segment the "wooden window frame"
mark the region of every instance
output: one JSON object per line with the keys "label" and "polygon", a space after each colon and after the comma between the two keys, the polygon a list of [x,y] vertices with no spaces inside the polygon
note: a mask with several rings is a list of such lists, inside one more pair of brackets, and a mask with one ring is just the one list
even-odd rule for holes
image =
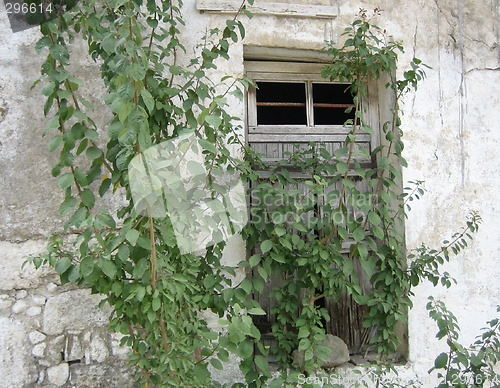
{"label": "wooden window frame", "polygon": [[[294,3],[284,3],[269,1],[256,0],[252,6],[247,4],[246,9],[255,15],[274,16],[280,16],[302,18],[329,19],[336,19],[338,11],[337,6],[329,5],[323,5],[303,4],[298,2]],[[197,0],[196,7],[201,12],[233,14],[239,11],[241,1],[231,0]]]}
{"label": "wooden window frame", "polygon": [[[321,76],[321,72],[324,67],[324,63],[316,63],[265,61],[245,61],[246,75],[256,82],[270,82],[305,83],[308,90],[306,94],[306,103],[307,125],[258,125],[257,120],[257,104],[255,87],[251,86],[247,92],[246,137],[247,143],[265,143],[274,141],[281,142],[311,142],[343,142],[352,128],[348,126],[338,125],[315,125],[310,121],[313,116],[312,83],[332,83]],[[358,143],[370,144],[369,154],[380,144],[379,116],[378,82],[367,83],[368,95],[364,102],[366,108],[365,117],[366,123],[374,129],[374,133],[370,134],[360,129],[357,132]],[[366,167],[375,162],[375,160],[366,161]]]}
{"label": "wooden window frame", "polygon": [[[246,142],[251,145],[255,143],[290,142],[296,141],[306,143],[311,141],[322,142],[344,142],[347,135],[351,130],[351,126],[335,125],[311,125],[309,118],[312,112],[313,106],[311,90],[306,95],[306,104],[308,121],[306,125],[257,125],[257,108],[256,89],[251,86],[246,94]],[[312,83],[327,83],[331,82],[321,77],[321,72],[325,65],[324,63],[297,62],[270,60],[255,60],[245,60],[245,74],[255,82],[267,82],[305,83],[311,88]],[[381,136],[383,123],[393,119],[388,113],[394,102],[394,97],[391,90],[384,87],[388,79],[383,79],[366,83],[368,92],[362,104],[365,108],[364,117],[365,121],[373,130],[372,135],[359,128],[356,135],[359,142],[370,142],[369,152],[372,156],[376,147],[386,144],[385,136]],[[402,356],[406,358],[408,354],[408,325],[401,324],[397,330],[399,335],[402,339],[402,343],[395,355],[397,357]],[[376,161],[373,155],[364,168],[373,167]],[[348,253],[348,244],[342,249]]]}

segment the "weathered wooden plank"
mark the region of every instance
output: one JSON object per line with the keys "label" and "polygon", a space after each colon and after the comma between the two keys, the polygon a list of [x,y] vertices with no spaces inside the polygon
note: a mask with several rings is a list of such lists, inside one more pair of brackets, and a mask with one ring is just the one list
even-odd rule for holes
{"label": "weathered wooden plank", "polygon": [[[255,15],[268,15],[306,18],[329,19],[333,19],[337,17],[337,7],[326,5],[315,5],[293,4],[263,1],[256,0],[252,6],[247,4],[246,8]],[[197,0],[197,9],[202,12],[221,13],[228,13],[233,14],[240,11],[241,1],[231,0]]]}
{"label": "weathered wooden plank", "polygon": [[[307,127],[303,125],[291,126],[293,125],[262,125],[258,126],[253,126],[248,128],[248,132],[251,134],[296,134],[319,135],[323,134],[328,135],[335,134],[344,136],[343,141],[352,128],[338,125],[328,125],[311,127]],[[359,142],[369,141],[371,135],[360,129],[357,130],[356,135]]]}
{"label": "weathered wooden plank", "polygon": [[[333,134],[326,134],[322,133],[318,134],[308,134],[304,136],[307,133],[301,132],[293,134],[290,134],[295,132],[276,132],[264,133],[248,133],[248,143],[268,142],[279,143],[291,143],[295,142],[299,143],[316,142],[344,142],[346,139],[346,135],[337,133]],[[360,134],[358,137],[358,144],[369,143],[369,135],[364,136]],[[282,136],[285,133],[291,133],[286,136]],[[272,127],[278,129],[278,127]]]}
{"label": "weathered wooden plank", "polygon": [[260,46],[244,46],[244,59],[247,61],[255,61],[259,60],[288,62],[329,63],[331,62],[331,56],[325,52],[321,52],[316,50],[302,49],[296,49]]}
{"label": "weathered wooden plank", "polygon": [[[294,74],[292,79],[296,80],[300,79],[302,82],[306,78],[302,78],[309,75],[313,80],[326,81],[321,76],[321,72],[325,65],[318,63],[298,63],[262,61],[245,61],[245,69],[248,75],[253,75],[257,80],[261,79],[267,75],[273,75],[278,79],[283,80],[283,74],[289,73],[290,74]],[[277,76],[281,73],[281,77]],[[300,78],[296,75],[300,74]]]}

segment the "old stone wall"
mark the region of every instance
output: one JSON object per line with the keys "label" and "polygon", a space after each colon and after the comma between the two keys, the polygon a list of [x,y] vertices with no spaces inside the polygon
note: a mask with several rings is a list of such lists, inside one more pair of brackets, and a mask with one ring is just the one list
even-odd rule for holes
{"label": "old stone wall", "polygon": [[[401,40],[407,51],[399,58],[402,65],[416,55],[431,67],[418,92],[405,96],[403,122],[408,168],[403,171],[405,180],[424,180],[427,192],[422,200],[414,204],[405,229],[408,249],[414,248],[422,242],[436,247],[463,223],[465,215],[471,210],[479,210],[484,220],[481,229],[468,249],[445,267],[459,282],[449,290],[425,285],[418,287],[409,325],[409,363],[401,370],[404,375],[425,377],[435,358],[446,346],[435,339],[436,329],[428,318],[425,308],[427,296],[432,294],[444,300],[458,318],[463,331],[463,343],[470,343],[486,320],[493,317],[500,298],[500,237],[500,182],[497,171],[500,160],[500,96],[499,0],[435,0],[395,1],[281,0],[293,9],[294,5],[323,6],[337,17],[295,17],[288,14],[257,14],[247,25],[247,39],[231,49],[231,61],[220,65],[219,73],[242,75],[244,46],[317,50],[329,39],[340,39],[340,33],[361,7],[372,9],[378,6],[385,11],[375,22],[392,33],[394,40]],[[0,387],[130,387],[134,385],[133,370],[126,363],[126,349],[119,347],[120,337],[108,332],[106,326],[109,310],[97,308],[100,298],[87,290],[59,284],[56,275],[48,269],[21,268],[27,254],[42,252],[47,235],[61,229],[63,222],[57,214],[62,195],[50,173],[54,158],[47,150],[47,139],[40,138],[44,123],[42,101],[38,88],[30,90],[31,85],[38,76],[42,58],[36,56],[34,47],[40,33],[33,29],[12,33],[4,4],[0,1]],[[215,12],[199,12],[195,0],[186,0],[183,10],[187,20],[186,35],[195,43],[210,26],[223,25],[225,16]],[[90,101],[99,101],[104,92],[96,86],[99,80],[95,64],[81,55],[86,51],[81,43],[74,50],[74,71],[87,82],[82,89]],[[237,263],[244,255],[244,243],[237,239],[229,246],[228,259]],[[107,118],[106,106],[98,105],[96,115],[102,126]],[[236,102],[231,106],[234,114],[244,118],[244,105]],[[229,381],[236,369],[232,368],[224,379]]]}

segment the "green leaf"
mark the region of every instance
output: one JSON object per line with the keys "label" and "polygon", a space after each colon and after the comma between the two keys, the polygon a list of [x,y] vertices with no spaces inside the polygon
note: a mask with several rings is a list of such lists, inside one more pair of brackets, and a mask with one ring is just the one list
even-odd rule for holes
{"label": "green leaf", "polygon": [[86,189],[81,192],[81,199],[83,204],[90,209],[91,209],[94,207],[95,201],[95,197],[93,193],[90,189]]}
{"label": "green leaf", "polygon": [[99,266],[105,275],[112,279],[116,277],[117,271],[116,265],[110,260],[105,259],[101,259],[103,260],[99,261]]}
{"label": "green leaf", "polygon": [[89,184],[86,176],[82,170],[78,167],[77,166],[74,170],[74,176],[77,182],[80,186],[88,186],[88,184]]}
{"label": "green leaf", "polygon": [[62,136],[58,135],[54,137],[53,137],[49,143],[48,144],[48,148],[49,152],[52,152],[58,148],[61,144],[63,139],[62,140]]}
{"label": "green leaf", "polygon": [[104,211],[102,211],[98,214],[97,218],[103,225],[109,228],[116,228],[116,223],[113,217],[108,213]]}
{"label": "green leaf", "polygon": [[129,259],[130,255],[130,249],[127,244],[123,244],[119,247],[117,255],[119,259],[123,262],[125,262]]}
{"label": "green leaf", "polygon": [[292,252],[293,248],[291,244],[290,241],[289,241],[285,238],[280,236],[279,241],[281,244],[283,246]]}
{"label": "green leaf", "polygon": [[338,233],[339,235],[344,241],[349,239],[349,233],[343,226],[339,226],[338,229]]}
{"label": "green leaf", "polygon": [[77,199],[71,196],[69,196],[62,202],[59,208],[59,212],[60,216],[65,216],[72,212],[75,207],[77,203]]}
{"label": "green leaf", "polygon": [[362,228],[356,228],[353,232],[352,234],[354,239],[358,242],[362,242],[365,237],[365,233]]}
{"label": "green leaf", "polygon": [[260,355],[256,355],[254,359],[254,361],[257,366],[264,374],[268,375],[269,373],[269,366],[268,362],[266,358]]}
{"label": "green leaf", "polygon": [[38,40],[38,41],[35,46],[36,53],[39,54],[42,52],[43,48],[44,48],[51,45],[52,43],[52,42],[49,36],[45,36]]}
{"label": "green leaf", "polygon": [[369,278],[371,278],[375,271],[375,262],[374,264],[373,260],[367,259],[368,260],[362,259],[360,261],[362,267],[366,273]]}
{"label": "green leaf", "polygon": [[212,153],[216,153],[217,151],[217,150],[214,144],[211,142],[205,139],[199,139],[198,141],[202,148]]}
{"label": "green leaf", "polygon": [[336,165],[337,171],[341,174],[345,173],[349,168],[348,164],[344,162],[339,161]]}
{"label": "green leaf", "polygon": [[76,283],[80,278],[80,273],[79,266],[73,266],[69,269],[69,273],[67,275],[68,281],[72,283]]}
{"label": "green leaf", "polygon": [[68,51],[66,47],[62,45],[58,44],[59,45],[54,45],[49,48],[50,53],[53,58],[60,62],[64,65],[67,64],[67,61],[69,57]]}
{"label": "green leaf", "polygon": [[353,273],[354,267],[353,261],[348,259],[344,261],[342,268],[342,270],[345,276],[349,276]]}
{"label": "green leaf", "polygon": [[249,259],[249,263],[251,267],[253,267],[259,264],[261,260],[261,256],[258,254],[254,254],[256,255],[252,255]]}
{"label": "green leaf", "polygon": [[258,307],[255,307],[248,310],[248,314],[253,315],[266,315],[266,313],[262,308]]}
{"label": "green leaf", "polygon": [[161,305],[161,299],[159,297],[155,297],[154,299],[153,297],[152,307],[154,311],[158,311],[160,309]]}
{"label": "green leaf", "polygon": [[253,287],[254,289],[260,293],[262,293],[264,288],[264,284],[261,278],[257,277],[253,277],[252,281]]}
{"label": "green leaf", "polygon": [[132,104],[128,102],[124,102],[119,109],[118,113],[118,117],[121,123],[124,123],[128,116],[129,116],[133,109],[133,105]]}
{"label": "green leaf", "polygon": [[103,180],[100,186],[98,191],[100,196],[103,197],[106,192],[109,188],[112,182],[111,179],[107,178]]}
{"label": "green leaf", "polygon": [[269,275],[269,274],[265,268],[261,266],[257,267],[258,272],[260,276],[261,276],[266,282]]}
{"label": "green leaf", "polygon": [[240,356],[244,359],[247,359],[251,357],[253,353],[254,347],[252,341],[248,339],[243,340],[238,346],[238,352]]}
{"label": "green leaf", "polygon": [[112,292],[117,296],[120,296],[122,293],[123,289],[123,285],[121,282],[117,281],[118,282],[114,282],[111,288]]}
{"label": "green leaf", "polygon": [[270,240],[266,240],[261,243],[261,250],[263,254],[267,253],[268,252],[272,249],[273,245],[273,242]]}
{"label": "green leaf", "polygon": [[203,165],[199,163],[192,160],[189,160],[187,163],[187,167],[190,173],[194,176],[204,175],[207,173]]}
{"label": "green leaf", "polygon": [[214,368],[219,370],[223,370],[223,366],[219,359],[215,358],[211,358],[210,361],[210,362]]}
{"label": "green leaf", "polygon": [[301,326],[299,330],[298,337],[299,339],[306,338],[310,335],[310,331],[308,327],[306,326]]}
{"label": "green leaf", "polygon": [[443,351],[435,360],[434,367],[437,369],[442,369],[446,368],[448,361],[448,354],[444,352]]}
{"label": "green leaf", "polygon": [[140,235],[139,231],[136,230],[136,229],[132,229],[128,231],[125,236],[126,240],[132,245],[135,245]]}
{"label": "green leaf", "polygon": [[281,377],[274,379],[269,383],[269,388],[282,388],[295,387],[292,385],[285,385],[285,379]]}
{"label": "green leaf", "polygon": [[99,148],[92,146],[88,148],[86,152],[86,156],[91,160],[94,160],[101,157],[102,153],[102,152]]}
{"label": "green leaf", "polygon": [[308,349],[311,345],[311,341],[307,338],[302,338],[299,343],[299,345],[298,350],[301,351]]}
{"label": "green leaf", "polygon": [[86,148],[88,144],[88,138],[87,140],[86,138],[82,140],[79,145],[76,152],[76,155],[80,155]]}
{"label": "green leaf", "polygon": [[62,189],[66,189],[72,185],[74,181],[74,178],[72,173],[69,172],[64,174],[59,178],[58,182],[58,186]]}
{"label": "green leaf", "polygon": [[133,277],[136,279],[141,279],[146,271],[148,267],[149,262],[146,258],[142,258],[136,265],[133,271]]}
{"label": "green leaf", "polygon": [[56,129],[60,127],[60,117],[57,115],[56,115],[47,122],[43,135],[48,131],[52,129]]}
{"label": "green leaf", "polygon": [[80,95],[79,99],[85,107],[87,107],[90,111],[94,111],[94,107],[93,107],[92,103],[91,103],[83,97],[81,96]]}
{"label": "green leaf", "polygon": [[253,291],[253,287],[252,282],[248,279],[244,279],[240,286],[247,294],[249,294]]}
{"label": "green leaf", "polygon": [[85,278],[92,274],[94,267],[94,263],[93,259],[89,257],[84,257],[80,263],[80,270],[82,274]]}
{"label": "green leaf", "polygon": [[111,54],[115,52],[115,49],[117,44],[117,40],[112,36],[108,36],[103,40],[102,41],[101,45],[104,50],[107,54]]}
{"label": "green leaf", "polygon": [[368,216],[368,219],[371,224],[374,225],[378,226],[381,222],[381,219],[379,215],[375,212],[370,212]]}
{"label": "green leaf", "polygon": [[386,157],[381,157],[378,162],[378,167],[381,168],[385,168],[389,166],[390,162],[388,158]]}
{"label": "green leaf", "polygon": [[279,236],[283,236],[286,232],[286,228],[283,226],[277,226],[275,229],[275,233]]}
{"label": "green leaf", "polygon": [[222,121],[223,120],[219,117],[215,115],[210,115],[206,117],[205,120],[208,124],[215,128],[217,128],[221,125]]}
{"label": "green leaf", "polygon": [[313,350],[314,349],[310,348],[306,350],[304,356],[304,360],[307,361],[311,360],[312,359],[314,355]]}
{"label": "green leaf", "polygon": [[357,247],[360,258],[364,260],[365,259],[367,258],[368,254],[368,250],[365,244],[360,243],[356,245],[358,246]]}
{"label": "green leaf", "polygon": [[41,90],[41,94],[44,96],[50,96],[54,90],[55,88],[55,84],[54,82],[50,82],[45,85],[44,86]]}
{"label": "green leaf", "polygon": [[61,275],[69,269],[72,263],[71,259],[67,257],[63,257],[59,259],[55,267],[56,272],[60,275]]}
{"label": "green leaf", "polygon": [[378,239],[383,240],[384,238],[384,233],[383,229],[377,226],[373,225],[372,226],[370,229],[375,237],[380,238]]}
{"label": "green leaf", "polygon": [[133,64],[129,66],[127,72],[134,80],[138,81],[142,80],[145,76],[146,70],[145,68],[136,63],[133,63]]}
{"label": "green leaf", "polygon": [[150,114],[152,113],[155,107],[155,102],[150,92],[146,89],[142,89],[141,94],[142,98],[147,109]]}

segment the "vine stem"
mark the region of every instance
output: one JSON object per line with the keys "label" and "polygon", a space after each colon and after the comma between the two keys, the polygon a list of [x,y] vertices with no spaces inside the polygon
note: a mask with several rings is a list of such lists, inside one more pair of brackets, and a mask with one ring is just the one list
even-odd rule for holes
{"label": "vine stem", "polygon": [[[150,271],[151,273],[150,280],[150,284],[152,288],[153,294],[156,292],[157,272],[157,257],[156,253],[155,232],[154,227],[153,218],[151,214],[151,209],[148,203],[148,209],[149,231],[150,237],[151,259]],[[166,352],[170,352],[170,342],[167,334],[165,322],[161,314],[162,306],[157,312],[157,316],[159,321],[160,329],[163,342],[163,347]]]}
{"label": "vine stem", "polygon": [[[469,227],[464,227],[463,231],[454,238],[450,243],[443,247],[436,253],[431,256],[427,259],[422,262],[421,265],[425,266],[431,263],[438,257],[451,247],[454,245],[466,235],[470,229]],[[411,268],[410,268],[405,271],[406,272],[411,272]]]}
{"label": "vine stem", "polygon": [[[129,333],[133,343],[135,343],[137,340],[135,336],[135,332],[130,322],[128,320],[126,323],[128,330]],[[143,368],[141,368],[141,372],[144,377],[146,380],[146,388],[148,387],[148,383],[152,382],[151,381],[148,370]],[[137,350],[133,351],[137,354],[138,354],[138,351]]]}

